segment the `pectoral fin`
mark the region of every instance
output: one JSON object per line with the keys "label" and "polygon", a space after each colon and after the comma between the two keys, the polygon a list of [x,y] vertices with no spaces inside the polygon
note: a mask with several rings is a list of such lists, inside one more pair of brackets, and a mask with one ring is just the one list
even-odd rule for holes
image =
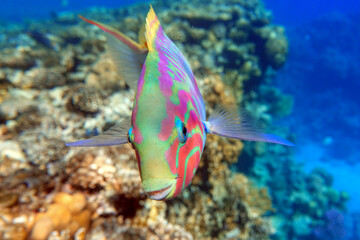
{"label": "pectoral fin", "polygon": [[119,124],[112,127],[106,131],[99,135],[93,137],[89,139],[82,140],[65,144],[66,146],[73,147],[94,147],[105,146],[118,145],[128,143],[128,131],[130,127],[130,120],[124,120]]}
{"label": "pectoral fin", "polygon": [[136,89],[137,85],[140,75],[143,63],[144,63],[147,55],[148,50],[143,42],[142,45],[135,42],[120,32],[111,27],[101,23],[87,19],[79,15],[79,17],[85,21],[98,27],[106,33],[107,37],[107,45],[108,51],[112,59],[116,66],[118,73],[126,82],[132,89]]}
{"label": "pectoral fin", "polygon": [[243,116],[237,113],[231,113],[221,109],[214,112],[204,124],[207,132],[208,133],[219,135],[225,137],[234,138],[244,140],[253,141],[257,141],[275,143],[290,146],[294,146],[294,144],[280,137],[275,135],[262,133],[250,120]]}

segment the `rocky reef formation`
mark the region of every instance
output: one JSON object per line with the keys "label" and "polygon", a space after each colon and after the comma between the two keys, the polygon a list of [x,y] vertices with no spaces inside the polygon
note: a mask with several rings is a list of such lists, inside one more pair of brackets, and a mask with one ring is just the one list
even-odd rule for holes
{"label": "rocky reef formation", "polygon": [[[314,239],[314,232],[318,229],[326,228],[327,221],[326,217],[329,211],[338,212],[341,216],[346,208],[346,203],[349,198],[349,194],[337,190],[333,188],[333,177],[322,168],[313,169],[310,173],[306,173],[301,165],[294,160],[289,154],[288,149],[282,146],[268,145],[261,143],[255,143],[255,147],[250,144],[246,144],[238,163],[237,161],[238,169],[242,169],[249,176],[260,186],[268,186],[269,192],[272,198],[273,205],[276,210],[272,217],[272,223],[277,231],[272,237],[274,239]],[[339,228],[345,228],[344,222]],[[323,232],[328,230],[320,230]]]}
{"label": "rocky reef formation", "polygon": [[[270,214],[276,214],[267,188],[256,186],[246,175],[229,170],[242,152],[246,162],[253,165],[265,158],[289,157],[290,153],[282,147],[274,147],[267,155],[265,147],[250,145],[244,149],[243,142],[214,136],[208,136],[206,149],[193,183],[178,197],[168,202],[157,202],[148,199],[142,190],[135,157],[130,146],[94,148],[66,148],[64,142],[92,136],[107,129],[124,117],[130,116],[134,94],[116,74],[116,70],[105,51],[105,36],[100,30],[79,20],[74,13],[65,13],[43,22],[30,22],[26,29],[20,26],[1,29],[0,36],[6,40],[1,42],[0,67],[0,239],[264,239],[280,230],[287,231],[290,227],[274,228]],[[270,123],[273,115],[282,116],[291,112],[292,103],[291,97],[285,95],[271,85],[271,74],[285,63],[287,52],[287,41],[282,27],[271,25],[271,13],[265,10],[259,1],[232,0],[226,2],[215,0],[209,2],[184,0],[173,3],[158,1],[154,6],[165,30],[189,60],[210,113],[218,104],[235,108],[240,104],[266,126]],[[95,9],[82,13],[87,17],[113,26],[134,39],[143,23],[148,6],[140,5],[121,9]],[[319,187],[328,186],[319,180]]]}

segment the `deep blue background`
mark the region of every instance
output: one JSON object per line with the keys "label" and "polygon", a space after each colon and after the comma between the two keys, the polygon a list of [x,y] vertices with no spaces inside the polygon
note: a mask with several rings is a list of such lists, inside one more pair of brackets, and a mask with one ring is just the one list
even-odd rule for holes
{"label": "deep blue background", "polygon": [[130,5],[135,3],[144,2],[149,2],[144,0],[109,0],[104,1],[94,0],[67,0],[69,1],[61,0],[9,0],[1,3],[0,12],[0,20],[6,20],[16,22],[20,22],[27,19],[41,19],[50,17],[50,14],[53,12],[57,13],[63,11],[80,10],[92,7],[99,7],[114,8],[122,6]]}
{"label": "deep blue background", "polygon": [[273,12],[274,18],[274,23],[279,23],[286,26],[300,24],[305,22],[316,18],[320,16],[334,11],[346,13],[355,13],[360,11],[360,0],[262,0],[265,2],[265,6]]}
{"label": "deep blue background", "polygon": [[[29,0],[10,0],[2,3],[0,10],[0,19],[4,20],[19,21],[28,18],[44,18],[49,17],[51,12],[57,12],[71,10],[79,10],[95,6],[113,8],[128,5],[139,2],[150,2],[145,0],[111,0],[107,1],[91,0],[68,1],[62,0],[37,0],[33,1]],[[264,0],[266,7],[274,12],[274,22],[283,24],[284,25],[292,25],[301,23],[332,11],[349,12],[357,12],[360,8],[360,1],[356,0],[273,0]]]}
{"label": "deep blue background", "polygon": [[296,133],[297,138],[296,155],[297,160],[304,163],[306,168],[310,169],[317,166],[322,166],[334,175],[336,188],[349,192],[351,197],[348,207],[350,211],[359,211],[360,193],[360,92],[360,0],[354,0],[341,1],[337,0],[305,0],[299,1],[265,0],[265,6],[273,12],[274,22],[285,26],[289,42],[289,52],[288,59],[284,67],[278,72],[276,81],[285,92],[294,96],[295,100],[294,112],[283,123],[291,126],[292,131]]}

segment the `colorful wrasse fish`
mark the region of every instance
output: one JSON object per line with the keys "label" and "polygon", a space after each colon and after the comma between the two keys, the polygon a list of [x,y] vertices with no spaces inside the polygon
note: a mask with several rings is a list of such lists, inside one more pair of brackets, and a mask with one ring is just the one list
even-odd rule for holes
{"label": "colorful wrasse fish", "polygon": [[65,144],[69,146],[103,146],[124,144],[129,142],[135,151],[144,191],[151,199],[160,200],[165,200],[173,198],[189,185],[197,169],[204,147],[207,134],[216,134],[221,136],[246,140],[270,142],[286,145],[293,146],[290,142],[274,135],[263,134],[245,122],[243,118],[237,113],[229,113],[223,110],[217,111],[206,120],[205,106],[191,69],[181,52],[165,34],[154,11],[151,7],[146,19],[145,34],[141,34],[139,44],[112,28],[103,24],[83,18],[86,22],[96,25],[107,33],[109,52],[121,75],[126,79],[128,85],[136,90],[131,119],[125,119],[119,124],[99,135],[89,139]]}

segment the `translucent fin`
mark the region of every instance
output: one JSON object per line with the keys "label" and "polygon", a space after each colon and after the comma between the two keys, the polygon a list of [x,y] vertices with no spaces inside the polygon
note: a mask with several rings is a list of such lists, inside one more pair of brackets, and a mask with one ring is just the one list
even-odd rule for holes
{"label": "translucent fin", "polygon": [[117,40],[113,35],[107,34],[107,40],[108,51],[112,59],[116,66],[118,74],[124,79],[129,87],[135,90],[137,89],[137,84],[140,77],[142,67],[145,61],[146,54],[140,54],[142,55],[137,54],[121,42]]}
{"label": "translucent fin", "polygon": [[149,51],[153,51],[155,48],[155,41],[158,28],[159,30],[160,23],[151,5],[150,4],[150,9],[146,19],[146,30],[145,34],[147,46],[149,50]]}
{"label": "translucent fin", "polygon": [[138,38],[139,44],[145,48],[147,48],[146,45],[146,41],[145,34],[146,30],[145,25],[142,25],[142,26],[139,31]]}
{"label": "translucent fin", "polygon": [[144,63],[148,51],[145,45],[141,45],[135,42],[120,32],[116,30],[111,27],[101,23],[95,21],[89,20],[79,15],[79,17],[85,21],[98,27],[107,33],[107,40],[108,50],[112,59],[116,65],[118,73],[126,82],[132,89],[136,89],[137,85],[140,75],[143,63]]}
{"label": "translucent fin", "polygon": [[110,34],[125,44],[134,51],[140,53],[148,52],[147,51],[147,49],[142,46],[129,38],[120,32],[113,28],[104,24],[94,21],[87,19],[84,17],[80,15],[78,15],[81,19],[85,21],[98,27],[104,31]]}
{"label": "translucent fin", "polygon": [[222,109],[214,112],[204,124],[208,133],[219,135],[225,137],[233,138],[251,141],[255,141],[268,142],[280,144],[290,146],[294,146],[294,144],[280,137],[275,135],[267,134],[263,133],[256,128],[254,124],[245,117],[237,113],[230,113]]}
{"label": "translucent fin", "polygon": [[128,143],[128,138],[127,134],[130,127],[130,119],[126,119],[119,124],[112,127],[106,131],[99,135],[93,137],[89,139],[77,141],[75,142],[67,143],[64,145],[71,147],[94,147],[105,146],[118,145]]}

